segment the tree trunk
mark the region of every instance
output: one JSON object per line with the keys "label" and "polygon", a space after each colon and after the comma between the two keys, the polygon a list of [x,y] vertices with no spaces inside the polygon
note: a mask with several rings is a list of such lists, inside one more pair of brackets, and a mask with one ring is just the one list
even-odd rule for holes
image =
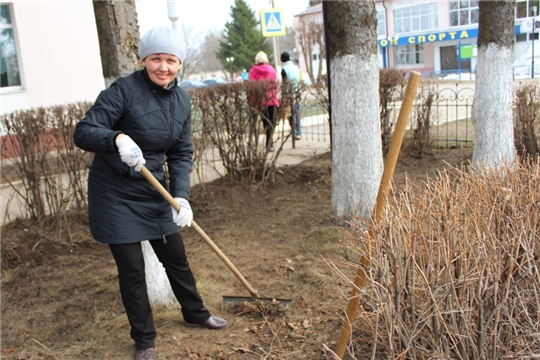
{"label": "tree trunk", "polygon": [[368,219],[374,206],[382,174],[383,166],[379,112],[379,76],[376,38],[377,14],[374,0],[367,1],[328,1],[328,33],[330,53],[326,56],[330,63],[330,95],[332,103],[332,216],[347,221],[354,215]]}
{"label": "tree trunk", "polygon": [[472,111],[472,118],[475,129],[475,135],[472,165],[489,165],[498,167],[504,162],[510,164],[514,162],[515,156],[512,103],[512,70],[513,60],[515,0],[505,0],[501,1],[479,1],[479,26],[478,49],[476,73],[476,89]]}
{"label": "tree trunk", "polygon": [[137,19],[136,5],[134,0],[101,0],[93,2],[96,23],[98,34],[105,87],[109,87],[111,83],[119,77],[128,75],[141,67],[138,57],[138,49],[140,37]]}

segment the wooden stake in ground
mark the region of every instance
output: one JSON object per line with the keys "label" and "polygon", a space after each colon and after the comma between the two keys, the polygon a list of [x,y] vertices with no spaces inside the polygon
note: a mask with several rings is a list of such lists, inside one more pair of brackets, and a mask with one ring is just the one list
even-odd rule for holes
{"label": "wooden stake in ground", "polygon": [[[373,213],[375,225],[379,223],[381,218],[386,196],[388,193],[399,154],[402,142],[417,89],[421,76],[419,72],[411,72],[407,86],[404,99],[402,103],[387,157]],[[347,309],[340,337],[337,345],[336,352],[340,359],[343,359],[344,353],[352,332],[352,325],[356,316],[360,300],[359,289],[366,285],[366,276],[363,266],[369,267],[369,259],[362,257],[361,261],[362,267],[358,268]],[[370,231],[370,239],[374,238],[375,234],[373,228]],[[371,240],[367,247],[371,249]]]}

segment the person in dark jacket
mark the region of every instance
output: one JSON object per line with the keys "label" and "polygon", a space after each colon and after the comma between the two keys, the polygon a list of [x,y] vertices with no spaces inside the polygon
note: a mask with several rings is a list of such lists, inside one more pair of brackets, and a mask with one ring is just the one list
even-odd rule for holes
{"label": "person in dark jacket", "polygon": [[[193,147],[192,143],[191,102],[187,92],[178,86],[176,76],[181,67],[180,53],[182,44],[180,34],[171,27],[156,27],[147,32],[140,41],[139,54],[144,69],[118,79],[107,89],[101,92],[94,104],[77,125],[73,136],[75,144],[82,149],[95,153],[89,172],[88,185],[88,208],[91,233],[96,240],[108,244],[117,265],[121,296],[131,327],[131,336],[135,343],[138,360],[154,359],[156,333],[146,287],[144,262],[141,241],[148,240],[165,269],[175,296],[180,304],[184,321],[190,324],[199,324],[211,329],[224,329],[228,324],[224,319],[211,315],[197,292],[195,281],[187,261],[183,242],[178,226],[190,226],[193,215],[189,202]],[[144,164],[182,207],[178,214],[139,171]],[[164,161],[167,161],[169,180],[167,185],[164,169]]]}

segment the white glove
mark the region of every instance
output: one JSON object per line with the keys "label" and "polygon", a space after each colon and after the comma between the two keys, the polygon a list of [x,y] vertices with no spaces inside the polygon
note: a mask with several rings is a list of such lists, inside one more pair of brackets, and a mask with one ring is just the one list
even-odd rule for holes
{"label": "white glove", "polygon": [[121,160],[129,166],[131,167],[135,167],[135,171],[141,171],[142,165],[146,162],[144,158],[141,150],[139,147],[129,136],[125,135],[117,138],[116,143]]}
{"label": "white glove", "polygon": [[193,213],[189,203],[186,199],[177,197],[173,199],[180,205],[180,212],[177,212],[174,207],[171,206],[172,210],[173,221],[180,227],[191,226],[191,222],[193,219]]}

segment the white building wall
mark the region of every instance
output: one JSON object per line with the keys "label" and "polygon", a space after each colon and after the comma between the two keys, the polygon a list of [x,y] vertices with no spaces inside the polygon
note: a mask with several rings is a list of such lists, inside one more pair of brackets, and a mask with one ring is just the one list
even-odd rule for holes
{"label": "white building wall", "polygon": [[17,110],[33,107],[49,106],[86,100],[93,102],[101,90],[105,88],[101,65],[99,46],[92,4],[91,0],[67,1],[18,1],[8,2],[12,8],[14,35],[16,40],[22,88],[0,88],[0,114],[8,113]]}
{"label": "white building wall", "polygon": [[439,30],[444,31],[449,29],[450,27],[450,15],[449,17],[450,10],[448,1],[441,1],[439,2],[438,3],[438,24]]}

